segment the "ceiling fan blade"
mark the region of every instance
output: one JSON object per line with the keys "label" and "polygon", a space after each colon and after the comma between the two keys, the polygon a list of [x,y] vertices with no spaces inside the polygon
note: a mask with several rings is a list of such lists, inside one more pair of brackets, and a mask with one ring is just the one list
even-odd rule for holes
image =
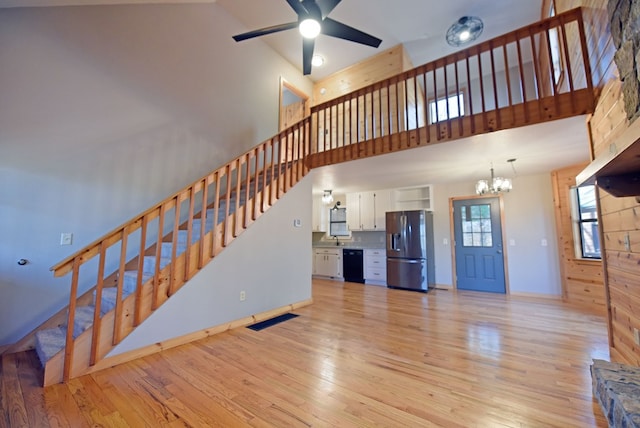
{"label": "ceiling fan blade", "polygon": [[315,39],[311,39],[303,38],[303,75],[308,75],[311,73],[312,63],[311,65],[314,49]]}
{"label": "ceiling fan blade", "polygon": [[267,27],[233,36],[233,39],[237,42],[265,35],[288,30],[298,27],[298,22],[289,23],[283,24]]}
{"label": "ceiling fan blade", "polygon": [[321,11],[323,19],[327,17],[333,10],[341,1],[342,0],[316,0],[317,5]]}
{"label": "ceiling fan blade", "polygon": [[322,27],[321,34],[343,39],[377,48],[381,44],[382,40],[361,31],[349,26],[326,17],[322,22]]}
{"label": "ceiling fan blade", "polygon": [[308,11],[300,0],[286,0],[287,2],[294,11],[299,15],[303,15],[308,14]]}

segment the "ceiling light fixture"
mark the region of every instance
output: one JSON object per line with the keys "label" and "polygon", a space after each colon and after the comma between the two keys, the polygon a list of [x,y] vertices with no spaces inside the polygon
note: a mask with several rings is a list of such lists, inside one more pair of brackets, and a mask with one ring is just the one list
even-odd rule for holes
{"label": "ceiling light fixture", "polygon": [[481,35],[484,26],[482,21],[480,18],[471,16],[463,16],[449,28],[446,34],[446,40],[449,45],[457,47],[471,42],[477,39]]}
{"label": "ceiling light fixture", "polygon": [[313,56],[311,62],[312,66],[317,67],[321,66],[324,64],[325,60],[323,56],[316,54],[314,55]]}
{"label": "ceiling light fixture", "polygon": [[322,200],[323,204],[327,205],[331,205],[333,202],[332,190],[324,190],[323,197],[322,195]]}
{"label": "ceiling light fixture", "polygon": [[304,37],[308,39],[315,39],[320,33],[321,29],[321,25],[316,19],[310,18],[306,18],[300,22],[299,27],[300,34]]}
{"label": "ceiling light fixture", "polygon": [[[496,194],[505,192],[509,192],[512,188],[512,183],[511,179],[502,177],[496,177],[494,174],[494,169],[492,164],[490,171],[491,176],[490,180],[480,179],[476,184],[475,188],[478,195],[483,195],[489,193]],[[512,167],[514,170],[513,163],[517,159],[509,159],[507,162],[511,163]]]}

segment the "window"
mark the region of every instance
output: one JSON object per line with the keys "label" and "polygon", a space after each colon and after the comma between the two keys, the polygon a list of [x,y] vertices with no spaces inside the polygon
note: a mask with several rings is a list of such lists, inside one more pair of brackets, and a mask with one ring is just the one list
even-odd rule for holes
{"label": "window", "polygon": [[459,117],[464,115],[464,96],[462,92],[445,98],[442,98],[429,102],[430,123],[434,123]]}
{"label": "window", "polygon": [[601,258],[597,212],[596,207],[596,198],[595,187],[592,185],[572,188],[573,202],[572,213],[574,225],[574,239],[576,251],[576,257],[580,258],[599,259]]}
{"label": "window", "polygon": [[489,204],[481,204],[477,205],[466,205],[461,208],[461,220],[463,243],[464,247],[493,247],[492,238],[491,215]]}
{"label": "window", "polygon": [[[556,87],[558,86],[562,78],[563,74],[561,52],[559,34],[559,27],[554,27],[549,29],[548,34],[550,48],[551,54],[551,61],[553,69],[554,77],[555,81],[554,82]],[[552,1],[550,6],[549,13],[549,17],[552,17],[556,15],[554,2]]]}

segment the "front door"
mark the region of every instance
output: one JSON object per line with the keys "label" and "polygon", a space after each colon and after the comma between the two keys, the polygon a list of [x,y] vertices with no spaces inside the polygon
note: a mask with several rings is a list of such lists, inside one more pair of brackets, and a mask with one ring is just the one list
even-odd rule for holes
{"label": "front door", "polygon": [[477,198],[453,201],[453,214],[455,247],[456,283],[458,289],[502,293],[506,292],[505,281],[504,260],[500,211],[500,202],[498,196],[488,198]]}

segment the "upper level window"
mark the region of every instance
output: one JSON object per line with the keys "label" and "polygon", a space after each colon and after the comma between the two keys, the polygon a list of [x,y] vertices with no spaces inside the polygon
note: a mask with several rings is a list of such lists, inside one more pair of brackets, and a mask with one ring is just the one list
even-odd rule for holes
{"label": "upper level window", "polygon": [[572,189],[573,199],[573,208],[572,213],[574,224],[574,239],[576,250],[576,257],[583,258],[601,259],[601,252],[598,228],[598,219],[597,215],[595,187],[592,185],[574,188]]}
{"label": "upper level window", "polygon": [[435,100],[429,102],[430,123],[434,123],[459,117],[464,115],[464,96],[462,92],[457,94],[445,98],[445,97]]}

